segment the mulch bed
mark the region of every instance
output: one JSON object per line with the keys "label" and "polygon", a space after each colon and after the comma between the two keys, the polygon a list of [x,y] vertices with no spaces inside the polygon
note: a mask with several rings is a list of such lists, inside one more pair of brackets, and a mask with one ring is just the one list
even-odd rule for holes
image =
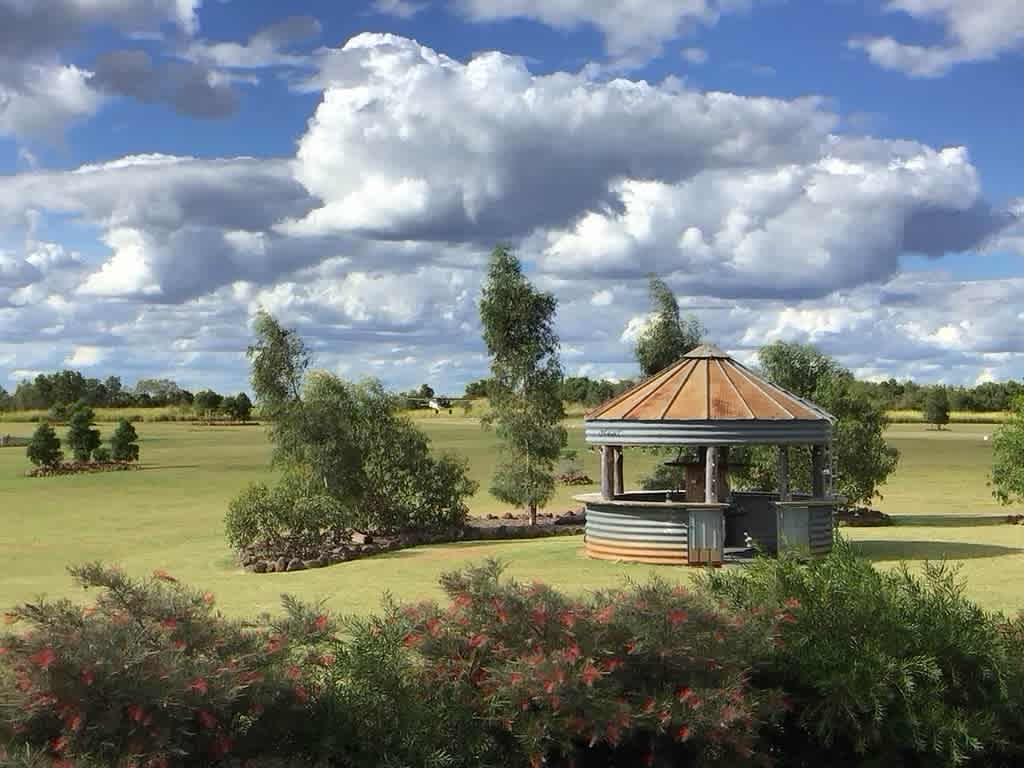
{"label": "mulch bed", "polygon": [[470,519],[464,527],[445,532],[429,533],[409,533],[396,536],[371,536],[357,533],[348,535],[338,532],[327,534],[316,542],[287,542],[273,551],[259,547],[247,548],[240,552],[239,561],[246,571],[254,573],[292,572],[327,566],[422,545],[459,542],[517,540],[583,534],[585,519],[581,514],[570,513],[557,517],[550,513],[539,515],[537,526],[530,526],[528,516],[509,513],[501,517],[494,515]]}
{"label": "mulch bed", "polygon": [[837,509],[835,513],[835,520],[839,526],[858,527],[881,527],[893,525],[892,517],[880,511],[862,507],[850,509]]}
{"label": "mulch bed", "polygon": [[120,462],[101,463],[89,462],[66,462],[48,467],[40,467],[29,470],[25,473],[27,477],[47,477],[94,473],[125,471],[140,469],[138,463]]}
{"label": "mulch bed", "polygon": [[0,435],[0,448],[12,447],[27,447],[30,442],[30,438],[15,437],[8,435]]}

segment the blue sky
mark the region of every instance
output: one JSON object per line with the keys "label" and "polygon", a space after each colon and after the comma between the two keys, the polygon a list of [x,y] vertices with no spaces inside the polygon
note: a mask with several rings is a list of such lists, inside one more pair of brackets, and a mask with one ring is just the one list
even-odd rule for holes
{"label": "blue sky", "polygon": [[273,3],[263,0],[48,0],[35,4],[0,0],[0,168],[0,384],[69,365],[94,375],[169,376],[187,385],[242,389],[249,319],[262,306],[300,328],[318,351],[318,364],[350,377],[374,375],[397,387],[428,381],[451,391],[486,372],[475,303],[489,247],[501,239],[517,246],[535,280],[558,296],[564,363],[570,373],[620,377],[635,374],[630,345],[646,321],[646,275],[657,271],[700,316],[714,341],[748,360],[762,343],[782,339],[815,343],[866,377],[896,376],[959,383],[1024,376],[1024,273],[1023,103],[1016,96],[1024,69],[1024,6],[1014,0],[675,0],[395,0]]}

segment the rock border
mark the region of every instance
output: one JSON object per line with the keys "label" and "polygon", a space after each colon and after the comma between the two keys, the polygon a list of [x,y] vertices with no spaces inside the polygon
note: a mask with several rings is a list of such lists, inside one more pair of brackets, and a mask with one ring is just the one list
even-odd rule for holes
{"label": "rock border", "polygon": [[347,544],[329,538],[319,556],[307,559],[282,556],[275,558],[264,553],[244,552],[240,554],[239,563],[249,573],[270,573],[293,572],[320,568],[423,545],[485,541],[510,541],[584,534],[583,516],[565,515],[550,523],[534,525],[476,525],[470,523],[460,529],[435,533],[409,533],[391,537],[375,537],[355,534]]}
{"label": "rock border", "polygon": [[34,468],[25,472],[25,476],[35,478],[73,475],[136,470],[140,468],[140,464],[133,462],[111,462],[107,463],[85,462],[66,462],[56,465]]}

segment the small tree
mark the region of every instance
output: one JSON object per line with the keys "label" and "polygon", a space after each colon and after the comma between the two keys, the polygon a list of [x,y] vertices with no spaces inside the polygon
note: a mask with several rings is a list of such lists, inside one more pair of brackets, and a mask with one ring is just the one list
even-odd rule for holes
{"label": "small tree", "polygon": [[67,443],[73,452],[76,462],[87,462],[96,448],[101,444],[100,431],[92,428],[94,421],[94,412],[89,406],[79,405],[72,413],[69,422],[69,429],[67,439]]}
{"label": "small tree", "polygon": [[139,459],[138,435],[134,427],[129,421],[122,419],[119,423],[110,440],[112,458],[116,461],[133,462]]}
{"label": "small tree", "polygon": [[203,390],[195,395],[193,403],[194,407],[202,414],[204,414],[209,418],[221,408],[224,400],[223,396],[211,390]]}
{"label": "small tree", "polygon": [[37,427],[27,447],[26,453],[29,460],[37,466],[52,466],[60,462],[64,458],[61,449],[61,442],[56,433],[47,421],[43,421]]}
{"label": "small tree", "polygon": [[685,318],[681,317],[679,305],[674,294],[664,281],[652,276],[649,287],[654,316],[653,321],[636,341],[635,354],[645,378],[652,376],[676,362],[687,353],[700,345],[706,330],[697,318],[691,315]]}
{"label": "small tree", "polygon": [[949,421],[949,400],[945,387],[938,386],[929,390],[925,398],[923,413],[925,421],[934,425],[937,429],[941,430]]}
{"label": "small tree", "polygon": [[244,423],[248,421],[252,413],[253,405],[248,396],[243,392],[235,396],[225,398],[222,404],[223,411],[233,420],[240,421]]}
{"label": "small tree", "polygon": [[993,494],[1001,503],[1006,504],[1024,500],[1024,396],[1019,396],[1014,402],[1009,420],[997,429],[994,436],[992,480]]}
{"label": "small tree", "polygon": [[491,492],[498,500],[527,507],[532,525],[536,523],[537,510],[553,496],[555,488],[554,465],[567,441],[567,434],[561,423],[564,413],[561,395],[562,372],[558,353],[559,341],[553,327],[557,301],[551,294],[539,291],[524,277],[518,258],[504,245],[494,249],[480,305],[484,339],[491,357],[492,382],[488,389],[493,410],[485,419],[485,425],[495,425],[504,447],[492,481]]}

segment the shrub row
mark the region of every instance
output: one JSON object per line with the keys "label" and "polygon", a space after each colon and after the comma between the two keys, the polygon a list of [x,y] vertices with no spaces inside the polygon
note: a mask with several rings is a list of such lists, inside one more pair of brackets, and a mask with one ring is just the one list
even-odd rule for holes
{"label": "shrub row", "polygon": [[807,565],[792,557],[759,562],[747,571],[709,573],[690,590],[661,580],[575,597],[545,586],[506,580],[493,562],[441,577],[448,604],[386,602],[381,615],[343,621],[340,640],[327,614],[287,598],[284,619],[236,623],[216,613],[211,595],[190,591],[162,572],[142,583],[94,564],[74,571],[81,584],[105,590],[91,607],[64,602],[25,605],[9,617],[29,630],[0,638],[0,741],[11,755],[5,764],[29,766],[56,760],[119,766],[221,765],[248,760],[250,765],[411,766],[840,766],[1015,766],[1024,761],[1024,622],[985,613],[963,597],[953,572],[934,566],[918,579],[905,572],[879,573],[840,542],[832,557]]}

